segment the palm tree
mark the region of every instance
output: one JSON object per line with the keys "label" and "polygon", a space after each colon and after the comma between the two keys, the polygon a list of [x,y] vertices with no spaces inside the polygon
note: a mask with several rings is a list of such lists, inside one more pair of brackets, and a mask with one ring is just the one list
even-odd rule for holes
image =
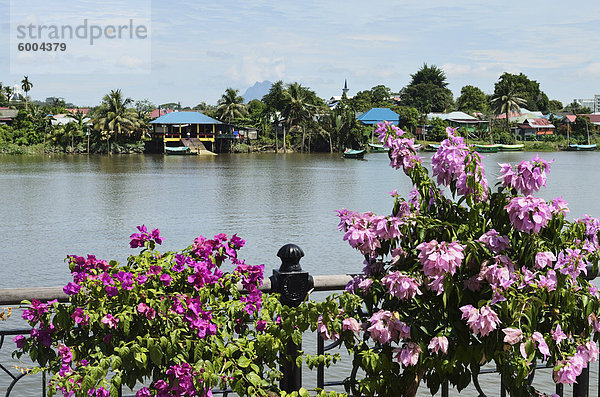
{"label": "palm tree", "polygon": [[12,96],[14,92],[12,87],[8,86],[4,86],[3,88],[3,92],[7,99],[7,101],[10,105],[10,99]]}
{"label": "palm tree", "polygon": [[496,91],[491,100],[492,108],[495,114],[505,114],[507,131],[510,131],[509,114],[512,112],[519,112],[521,106],[526,104],[526,100],[520,97],[511,81],[505,81],[497,85]]}
{"label": "palm tree", "polygon": [[232,123],[235,119],[247,116],[248,112],[242,96],[238,95],[239,91],[228,87],[218,102],[216,113],[217,118],[227,123]]}
{"label": "palm tree", "polygon": [[[72,140],[71,146],[74,147],[74,134],[81,135],[86,128],[85,118],[86,118],[84,114],[78,109],[75,113],[70,113],[67,117],[71,118],[73,121],[68,124],[74,123],[75,127],[75,130],[71,136]],[[89,154],[89,131],[87,137],[87,154]]]}
{"label": "palm tree", "polygon": [[[315,108],[309,90],[298,83],[296,82],[288,84],[285,94],[285,106],[283,112],[284,117],[291,133],[292,129],[302,129],[302,151],[304,151],[304,146],[306,130],[304,123],[312,118]],[[286,150],[286,145],[285,128],[284,131],[284,153]]]}
{"label": "palm tree", "polygon": [[33,86],[33,84],[28,80],[28,76],[24,76],[23,80],[21,82],[21,87],[25,93],[25,98],[26,110],[28,109],[27,100],[28,93],[31,89]]}
{"label": "palm tree", "polygon": [[130,134],[135,131],[139,125],[139,121],[136,114],[135,109],[126,107],[134,102],[129,98],[124,98],[119,88],[104,96],[102,103],[96,111],[92,122],[94,130],[100,133],[102,138],[107,140],[107,147],[109,155],[110,153],[110,139],[114,136],[116,142],[120,134]]}

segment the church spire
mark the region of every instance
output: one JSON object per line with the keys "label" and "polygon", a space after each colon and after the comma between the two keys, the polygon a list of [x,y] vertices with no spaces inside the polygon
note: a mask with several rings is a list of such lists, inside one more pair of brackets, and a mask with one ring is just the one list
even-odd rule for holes
{"label": "church spire", "polygon": [[347,79],[345,79],[345,81],[343,91],[344,94],[347,94],[348,90],[347,83]]}

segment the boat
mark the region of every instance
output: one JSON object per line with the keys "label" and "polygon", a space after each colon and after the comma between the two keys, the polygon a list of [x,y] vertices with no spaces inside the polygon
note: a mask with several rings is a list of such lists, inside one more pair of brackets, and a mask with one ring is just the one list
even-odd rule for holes
{"label": "boat", "polygon": [[365,151],[364,149],[358,150],[350,149],[346,149],[343,154],[343,157],[346,158],[356,158],[361,159],[364,157]]}
{"label": "boat", "polygon": [[430,143],[423,147],[422,146],[422,150],[429,152],[433,152],[437,151],[440,147],[440,145],[438,144],[432,144]]}
{"label": "boat", "polygon": [[190,147],[185,146],[173,147],[165,146],[164,149],[165,154],[170,155],[185,155],[192,154]]}
{"label": "boat", "polygon": [[501,144],[499,150],[502,151],[522,151],[524,146],[523,144],[515,144],[511,145],[505,144]]}
{"label": "boat", "polygon": [[567,149],[567,150],[572,151],[592,151],[596,149],[597,145],[595,144],[570,144]]}
{"label": "boat", "polygon": [[376,144],[370,143],[368,144],[369,148],[369,152],[372,153],[384,153],[389,151],[389,148],[384,147],[382,144]]}
{"label": "boat", "polygon": [[417,151],[418,151],[422,149],[423,145],[418,143],[415,143],[413,146],[416,152]]}
{"label": "boat", "polygon": [[491,144],[483,145],[475,144],[474,147],[475,151],[479,152],[480,153],[494,153],[499,151],[501,145],[499,144]]}

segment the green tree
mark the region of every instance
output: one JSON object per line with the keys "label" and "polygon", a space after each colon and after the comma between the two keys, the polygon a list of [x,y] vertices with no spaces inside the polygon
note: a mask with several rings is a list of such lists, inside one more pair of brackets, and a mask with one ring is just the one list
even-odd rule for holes
{"label": "green tree", "polygon": [[10,98],[12,97],[13,93],[14,92],[12,87],[8,86],[4,86],[3,89],[3,93],[6,98],[8,104],[9,103],[10,105]]}
{"label": "green tree", "polygon": [[487,98],[485,94],[482,90],[477,87],[471,85],[467,85],[461,88],[461,95],[457,98],[456,103],[457,109],[461,111],[469,113],[480,112],[485,112],[488,107],[488,103]]}
{"label": "green tree", "polygon": [[[317,105],[317,98],[315,93],[308,88],[301,86],[301,84],[295,82],[287,85],[285,92],[285,106],[283,110],[283,116],[290,132],[293,132],[292,129],[302,131],[302,143],[301,150],[304,151],[305,147],[306,126],[305,125],[307,121],[311,120],[315,112]],[[284,153],[286,150],[286,138],[284,129]]]}
{"label": "green tree", "polygon": [[537,111],[541,111],[545,113],[548,112],[549,100],[546,94],[541,90],[538,82],[534,80],[530,80],[527,76],[522,73],[518,75],[505,72],[505,73],[500,76],[499,80],[496,84],[494,94],[497,94],[499,89],[499,85],[509,83],[513,86],[516,94],[526,102],[522,106],[527,108],[528,110]]}
{"label": "green tree", "polygon": [[496,89],[491,101],[492,108],[495,114],[505,114],[506,120],[506,130],[510,133],[510,112],[520,112],[520,106],[524,106],[526,104],[526,100],[519,96],[515,86],[510,80],[496,82]]}
{"label": "green tree", "polygon": [[372,107],[389,107],[390,103],[391,89],[383,85],[378,85],[374,87],[370,90],[372,102]]}
{"label": "green tree", "polygon": [[73,124],[74,130],[70,130],[73,134],[72,133],[71,147],[74,147],[74,136],[82,136],[84,132],[87,134],[87,152],[89,155],[90,145],[90,135],[86,123],[87,117],[78,109],[73,113],[71,113],[67,116],[73,120],[69,124]]}
{"label": "green tree", "polygon": [[365,112],[373,108],[373,101],[372,94],[370,90],[360,91],[356,93],[353,98],[348,100],[350,108],[357,112]]}
{"label": "green tree", "polygon": [[558,100],[552,99],[554,100],[550,100],[548,106],[548,110],[552,112],[556,112],[562,110],[563,108],[563,103]]}
{"label": "green tree", "polygon": [[110,155],[111,149],[110,142],[112,137],[116,141],[123,135],[129,135],[136,131],[139,126],[139,121],[135,109],[127,107],[134,101],[130,98],[124,98],[120,89],[111,91],[103,97],[102,103],[96,110],[92,121],[93,129],[100,134],[100,138],[107,141],[107,150]]}
{"label": "green tree", "polygon": [[453,98],[452,93],[447,87],[446,76],[443,70],[434,65],[430,66],[426,64],[414,74],[411,75],[412,79],[410,83],[401,90],[400,97],[403,105],[417,108],[422,114],[426,114],[430,112],[442,112],[447,110],[453,106]]}
{"label": "green tree", "polygon": [[216,116],[221,120],[227,123],[233,123],[237,119],[242,118],[248,115],[247,109],[242,96],[238,95],[239,90],[231,88],[227,88],[218,103],[216,111]]}
{"label": "green tree", "polygon": [[33,84],[29,81],[28,76],[24,76],[23,80],[21,82],[21,87],[25,93],[25,100],[26,110],[28,109],[28,105],[27,103],[28,97],[28,93],[31,89],[33,86]]}

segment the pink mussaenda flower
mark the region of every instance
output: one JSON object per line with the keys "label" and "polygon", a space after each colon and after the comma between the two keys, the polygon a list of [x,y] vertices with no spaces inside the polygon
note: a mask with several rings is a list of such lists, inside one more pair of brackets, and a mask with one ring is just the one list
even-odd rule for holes
{"label": "pink mussaenda flower", "polygon": [[585,359],[579,354],[577,353],[571,357],[567,361],[563,360],[558,362],[556,366],[553,375],[554,379],[556,383],[567,384],[573,384],[577,382],[576,379],[581,373],[583,369],[587,366]]}
{"label": "pink mussaenda flower", "polygon": [[495,229],[491,229],[482,235],[477,241],[483,242],[493,253],[497,254],[508,249],[510,246],[510,242],[507,236],[501,236]]}
{"label": "pink mussaenda flower", "polygon": [[438,184],[449,186],[452,181],[456,181],[464,173],[465,167],[465,159],[469,153],[469,149],[464,142],[463,138],[454,136],[454,129],[447,130],[448,138],[441,142],[440,147],[432,157],[431,161],[432,165],[433,176],[437,178]]}
{"label": "pink mussaenda flower", "polygon": [[556,261],[556,256],[551,252],[539,252],[536,254],[535,261],[535,267],[539,269],[542,269],[546,267],[546,266],[551,267],[553,262]]}
{"label": "pink mussaenda flower", "polygon": [[403,168],[405,172],[413,168],[417,163],[421,163],[422,159],[416,154],[416,150],[414,146],[414,139],[401,138],[405,133],[401,129],[386,121],[382,123],[378,123],[378,128],[374,131],[377,133],[379,141],[382,142],[383,146],[390,149],[389,155],[391,160],[390,166],[396,169]]}
{"label": "pink mussaenda flower", "polygon": [[560,324],[557,324],[555,330],[551,330],[552,339],[555,341],[556,345],[559,345],[562,341],[563,340],[567,339],[567,335],[562,331]]}
{"label": "pink mussaenda flower", "polygon": [[600,220],[597,218],[593,218],[586,214],[581,218],[575,220],[576,223],[580,223],[584,224],[586,229],[585,234],[585,239],[594,249],[589,252],[592,252],[600,249],[600,245],[598,239],[598,233],[600,230]]}
{"label": "pink mussaenda flower", "polygon": [[546,288],[549,291],[554,291],[556,288],[558,284],[556,273],[554,270],[550,269],[546,274],[546,276],[542,275],[539,276],[539,279],[537,283],[538,287],[542,288]]}
{"label": "pink mussaenda flower", "polygon": [[566,213],[571,211],[568,208],[568,204],[562,197],[558,197],[553,199],[551,203],[549,205],[551,210],[553,214],[559,214],[566,215]]}
{"label": "pink mussaenda flower", "polygon": [[318,321],[317,327],[317,331],[322,339],[325,340],[334,340],[334,341],[339,339],[339,334],[330,331],[326,325],[322,322],[323,316],[319,316]]}
{"label": "pink mussaenda flower", "polygon": [[462,319],[465,319],[470,328],[474,333],[476,335],[486,336],[495,329],[500,322],[497,314],[492,309],[487,306],[484,306],[479,310],[470,305],[466,305],[459,308],[462,312]]}
{"label": "pink mussaenda flower", "polygon": [[546,171],[550,171],[550,164],[552,161],[548,162],[540,158],[537,154],[531,161],[521,161],[516,167],[515,172],[510,164],[500,164],[502,176],[498,178],[502,180],[502,185],[506,187],[512,188],[520,192],[524,195],[529,195],[538,191],[541,187],[546,185]]}
{"label": "pink mussaenda flower", "polygon": [[582,253],[580,249],[573,249],[567,248],[559,253],[554,269],[558,271],[562,274],[569,275],[573,283],[581,273],[587,274],[587,268],[588,262],[585,254]]}
{"label": "pink mussaenda flower", "polygon": [[449,345],[449,343],[448,339],[444,336],[441,336],[437,337],[433,337],[430,342],[428,346],[428,349],[434,353],[439,353],[440,351],[445,354],[447,354]]}
{"label": "pink mussaenda flower", "polygon": [[552,219],[552,214],[549,207],[543,199],[530,196],[525,197],[515,197],[511,199],[509,203],[505,208],[509,214],[509,218],[514,227],[518,230],[528,233],[532,232],[536,234],[547,225],[549,220]]}
{"label": "pink mussaenda flower", "polygon": [[503,342],[508,343],[511,345],[513,345],[521,341],[522,337],[522,332],[520,329],[514,328],[504,328],[502,330],[505,335]]}
{"label": "pink mussaenda flower", "polygon": [[347,318],[342,321],[342,330],[344,331],[351,330],[352,332],[359,333],[362,331],[362,326],[355,318],[349,317],[351,318]]}
{"label": "pink mussaenda flower", "polygon": [[581,355],[582,358],[588,363],[593,362],[598,360],[599,350],[596,344],[592,339],[583,345],[577,346],[577,354]]}
{"label": "pink mussaenda flower", "polygon": [[532,338],[536,343],[537,341],[537,347],[539,351],[543,354],[545,360],[546,359],[550,356],[550,353],[549,348],[542,334],[541,333],[537,331],[533,333]]}
{"label": "pink mussaenda flower", "polygon": [[458,175],[456,182],[457,193],[463,196],[472,195],[475,201],[480,202],[484,202],[488,200],[489,192],[488,182],[486,177],[484,167],[481,161],[481,156],[476,152],[472,152],[467,154],[464,160],[465,166],[464,172]]}
{"label": "pink mussaenda flower", "polygon": [[422,352],[420,347],[417,343],[413,342],[409,342],[401,348],[397,348],[392,351],[395,353],[395,359],[400,362],[405,366],[413,366],[417,364],[419,357],[420,353]]}
{"label": "pink mussaenda flower", "polygon": [[463,252],[465,247],[456,241],[449,243],[444,241],[439,243],[435,240],[431,240],[430,242],[418,244],[417,248],[420,252],[418,257],[423,266],[423,272],[429,277],[442,276],[446,273],[453,275],[460,266],[464,257]]}
{"label": "pink mussaenda flower", "polygon": [[418,287],[421,284],[409,276],[404,274],[399,271],[397,271],[384,276],[381,280],[382,284],[386,287],[391,295],[402,300],[415,298],[416,294],[420,296],[421,292]]}
{"label": "pink mussaenda flower", "polygon": [[381,344],[386,344],[392,341],[396,342],[402,339],[406,339],[410,338],[410,327],[398,319],[398,313],[394,313],[384,310],[379,310],[378,312],[373,314],[370,319],[370,326],[367,330],[373,340]]}

